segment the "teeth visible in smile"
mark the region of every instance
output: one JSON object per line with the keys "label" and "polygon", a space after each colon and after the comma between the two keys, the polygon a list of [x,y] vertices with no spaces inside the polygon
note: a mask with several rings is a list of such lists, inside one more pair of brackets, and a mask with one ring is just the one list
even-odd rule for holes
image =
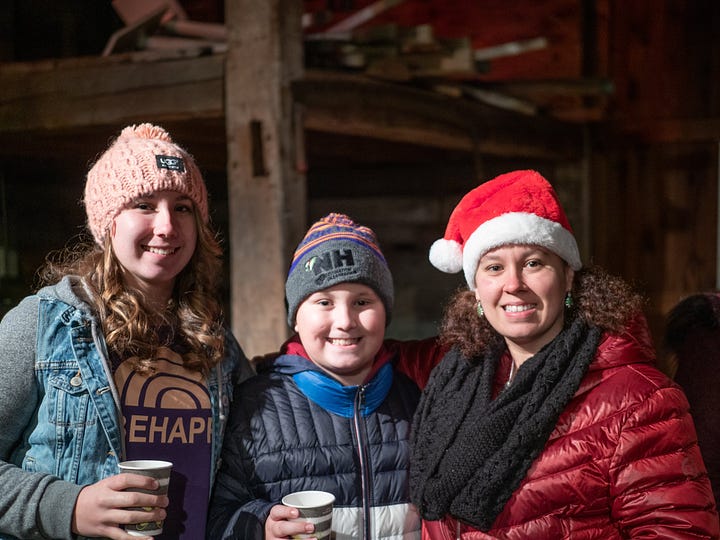
{"label": "teeth visible in smile", "polygon": [[162,255],[170,255],[177,251],[177,248],[168,248],[166,249],[148,246],[145,246],[145,249],[150,252],[155,254]]}
{"label": "teeth visible in smile", "polygon": [[533,305],[509,305],[504,308],[506,312],[521,312],[529,310],[533,308]]}
{"label": "teeth visible in smile", "polygon": [[345,346],[352,345],[356,344],[359,340],[360,339],[354,338],[355,339],[345,338],[328,338],[328,340],[331,344],[341,346]]}

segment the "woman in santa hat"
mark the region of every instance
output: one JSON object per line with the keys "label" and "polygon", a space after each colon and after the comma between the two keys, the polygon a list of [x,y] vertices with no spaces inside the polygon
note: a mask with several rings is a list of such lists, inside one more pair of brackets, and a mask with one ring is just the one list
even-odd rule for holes
{"label": "woman in santa hat", "polygon": [[444,238],[433,243],[429,257],[435,267],[450,273],[463,271],[469,289],[458,292],[450,301],[441,329],[442,341],[451,348],[425,388],[415,419],[411,479],[412,498],[423,518],[423,539],[522,539],[719,538],[718,514],[683,391],[654,367],[654,353],[639,297],[626,283],[595,268],[583,268],[577,244],[565,214],[551,185],[535,171],[515,171],[498,177],[470,191],[452,212]]}

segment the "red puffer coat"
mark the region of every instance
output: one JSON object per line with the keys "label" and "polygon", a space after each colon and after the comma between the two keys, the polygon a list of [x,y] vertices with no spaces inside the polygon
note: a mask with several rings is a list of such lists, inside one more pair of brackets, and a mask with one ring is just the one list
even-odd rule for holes
{"label": "red puffer coat", "polygon": [[[711,488],[700,453],[688,403],[681,389],[652,366],[654,353],[644,320],[633,324],[626,335],[604,335],[595,358],[575,395],[562,414],[543,451],[530,468],[525,479],[513,494],[488,533],[478,531],[447,516],[444,520],[423,522],[423,539],[441,540],[448,539],[477,540],[494,538],[520,540],[608,540],[629,538],[676,539],[718,538],[720,527]],[[499,385],[507,379],[509,356],[498,371]]]}

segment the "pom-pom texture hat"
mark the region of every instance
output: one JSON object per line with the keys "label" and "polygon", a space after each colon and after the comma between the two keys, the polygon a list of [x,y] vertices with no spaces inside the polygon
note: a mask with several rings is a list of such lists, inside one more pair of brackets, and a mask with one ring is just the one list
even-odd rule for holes
{"label": "pom-pom texture hat", "polygon": [[86,182],[84,200],[89,228],[96,242],[101,245],[112,222],[125,206],[138,197],[158,191],[176,191],[187,195],[193,202],[203,221],[208,222],[208,204],[206,187],[200,172],[192,156],[172,141],[171,137],[163,128],[148,123],[126,127],[95,163],[88,173]]}
{"label": "pom-pom texture hat", "polygon": [[560,256],[575,270],[579,270],[582,266],[577,244],[568,220],[551,185],[537,172],[530,170],[520,170],[501,175],[475,188],[463,197],[450,216],[444,237],[434,242],[430,249],[429,258],[433,265],[444,272],[456,273],[463,269],[470,290],[475,290],[475,276],[480,258],[490,250],[506,245],[538,245]]}
{"label": "pom-pom texture hat", "polygon": [[386,261],[381,251],[375,234],[370,228],[356,224],[350,217],[343,214],[331,213],[314,223],[296,248],[286,282],[286,298],[288,305],[288,323],[292,328],[295,323],[295,317],[300,304],[311,294],[338,284],[352,282],[367,285],[375,291],[383,303],[386,311],[386,323],[389,324],[393,307],[394,293],[392,277]]}

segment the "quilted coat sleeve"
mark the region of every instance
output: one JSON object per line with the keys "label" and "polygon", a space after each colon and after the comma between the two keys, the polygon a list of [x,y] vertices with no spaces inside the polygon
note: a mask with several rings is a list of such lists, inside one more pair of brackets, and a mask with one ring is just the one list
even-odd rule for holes
{"label": "quilted coat sleeve", "polygon": [[655,378],[654,372],[639,373],[655,389],[624,412],[618,436],[618,444],[610,465],[610,495],[612,517],[625,538],[656,538],[677,539],[718,538],[720,534],[716,509],[710,483],[702,460],[688,403],[681,389],[668,381]]}
{"label": "quilted coat sleeve", "polygon": [[[268,501],[256,499],[251,490],[251,480],[243,465],[242,453],[243,435],[249,429],[248,420],[236,399],[230,417],[225,436],[222,454],[222,463],[216,479],[208,513],[207,538],[214,540],[236,539],[241,540],[262,540],[264,536],[264,525],[273,504]],[[241,385],[236,391],[242,397],[249,390],[246,385]]]}

